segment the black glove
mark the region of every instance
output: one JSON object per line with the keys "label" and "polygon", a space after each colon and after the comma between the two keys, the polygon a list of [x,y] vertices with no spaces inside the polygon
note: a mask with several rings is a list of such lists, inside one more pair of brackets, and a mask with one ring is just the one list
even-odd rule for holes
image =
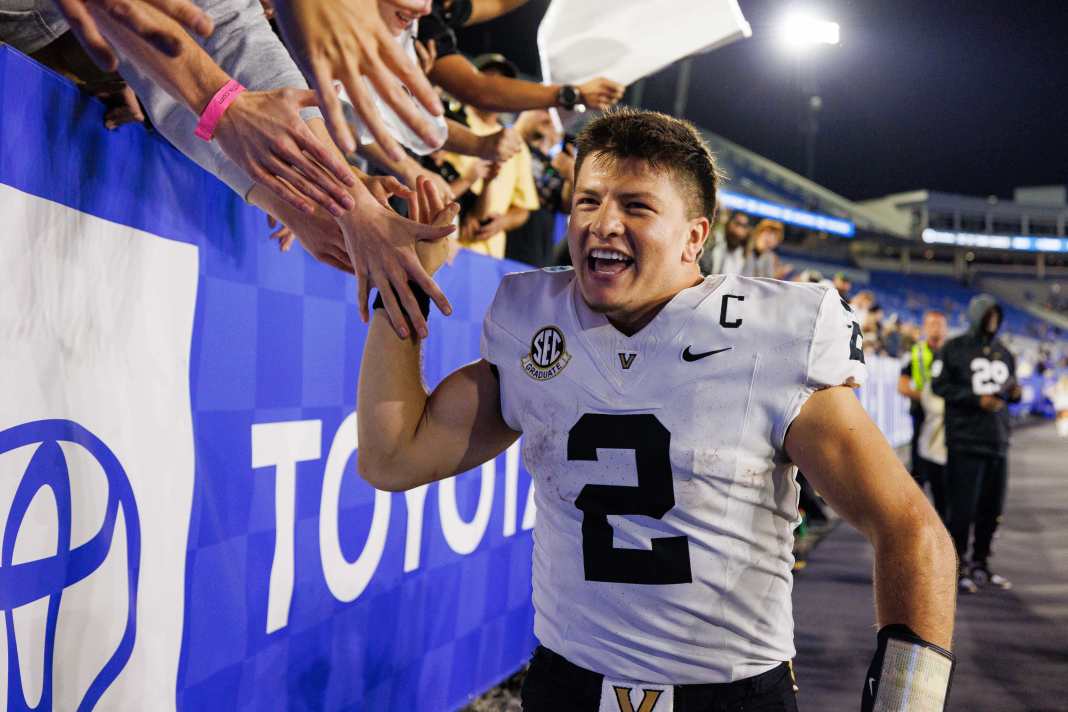
{"label": "black glove", "polygon": [[903,624],[892,624],[883,627],[878,634],[878,646],[865,680],[861,712],[872,712],[876,710],[944,710],[946,707],[955,659],[952,653],[924,640]]}

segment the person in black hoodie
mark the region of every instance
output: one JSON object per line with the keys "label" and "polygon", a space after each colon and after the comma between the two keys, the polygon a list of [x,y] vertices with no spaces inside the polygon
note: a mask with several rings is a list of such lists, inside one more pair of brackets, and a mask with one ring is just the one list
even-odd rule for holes
{"label": "person in black hoodie", "polygon": [[[1003,311],[991,295],[981,294],[972,299],[968,308],[970,330],[946,343],[938,359],[932,366],[932,390],[945,400],[945,424],[948,453],[947,472],[948,506],[947,526],[954,541],[960,563],[959,588],[962,593],[975,593],[980,585],[990,584],[1005,589],[1012,587],[1008,579],[991,571],[989,567],[992,540],[1001,516],[1007,484],[1007,455],[1010,425],[1006,403],[1019,401],[1021,391],[1015,377],[1015,359],[1008,349],[996,336],[1003,320]],[[970,566],[966,557],[974,528]]]}

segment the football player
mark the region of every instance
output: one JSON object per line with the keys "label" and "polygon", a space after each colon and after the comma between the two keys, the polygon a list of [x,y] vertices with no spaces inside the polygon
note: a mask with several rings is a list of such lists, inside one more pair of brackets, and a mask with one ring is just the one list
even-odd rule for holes
{"label": "football player", "polygon": [[[525,711],[649,712],[733,709],[794,710],[796,705],[787,662],[795,655],[791,603],[792,532],[799,521],[795,475],[799,465],[824,498],[874,544],[877,651],[863,686],[862,709],[943,710],[953,666],[950,644],[955,602],[955,552],[941,521],[850,390],[865,378],[860,326],[831,287],[720,275],[702,278],[697,264],[716,209],[717,172],[713,157],[692,125],[661,114],[623,109],[592,121],[579,136],[573,206],[567,236],[574,269],[551,268],[506,276],[484,320],[481,359],[454,372],[428,394],[420,374],[420,343],[398,339],[380,308],[372,320],[359,377],[359,470],[377,489],[404,490],[472,469],[503,451],[521,435],[524,462],[536,481],[533,577],[537,648],[522,691]],[[455,213],[421,185],[415,212],[422,221],[443,225]],[[427,243],[421,257],[431,273],[444,260],[448,248]]]}

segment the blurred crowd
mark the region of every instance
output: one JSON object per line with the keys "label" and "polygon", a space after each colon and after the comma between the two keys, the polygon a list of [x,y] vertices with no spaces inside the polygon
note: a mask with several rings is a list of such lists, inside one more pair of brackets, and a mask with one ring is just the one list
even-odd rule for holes
{"label": "blurred crowd", "polygon": [[[539,267],[552,262],[556,216],[568,210],[575,151],[554,111],[608,110],[622,98],[625,87],[601,76],[574,86],[524,79],[510,59],[496,53],[469,58],[458,44],[457,31],[495,18],[522,6],[526,0],[26,0],[3,15],[0,39],[65,76],[106,103],[105,126],[111,130],[128,123],[144,123],[269,216],[269,226],[285,251],[297,240],[317,259],[357,275],[363,317],[370,287],[379,287],[395,330],[406,337],[408,320],[420,335],[427,331],[414,295],[421,289],[447,313],[448,301],[419,265],[416,242],[451,235],[457,246],[496,257],[510,257]],[[407,220],[408,204],[422,192],[434,193],[458,212],[451,226]]]}
{"label": "blurred crowd", "polygon": [[[458,32],[518,9],[524,0],[24,0],[4,12],[0,39],[65,76],[105,103],[104,124],[113,130],[130,123],[144,123],[269,216],[266,228],[285,251],[298,241],[318,260],[357,275],[362,316],[367,317],[369,288],[380,287],[393,327],[404,336],[409,323],[420,335],[427,330],[414,296],[421,289],[446,312],[449,302],[418,263],[416,243],[449,235],[454,247],[541,267],[569,262],[560,227],[569,210],[576,150],[557,113],[609,109],[622,99],[626,87],[601,76],[576,86],[525,79],[515,64],[502,54],[464,55]],[[778,257],[786,233],[782,223],[721,208],[701,258],[703,271],[832,284],[858,315],[866,354],[903,358],[922,338],[919,315],[929,308],[960,318],[961,304],[909,292],[900,310],[884,309],[876,291],[856,289],[845,271],[828,276],[812,269],[796,269]],[[1048,330],[1042,334],[1013,334],[1024,373],[1068,368],[1062,335]],[[409,202],[426,190],[457,206],[452,226],[419,224],[407,218]]]}

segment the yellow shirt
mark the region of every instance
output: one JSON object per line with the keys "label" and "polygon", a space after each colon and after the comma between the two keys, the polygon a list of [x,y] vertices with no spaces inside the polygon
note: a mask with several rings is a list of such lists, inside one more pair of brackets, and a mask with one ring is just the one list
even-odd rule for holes
{"label": "yellow shirt", "polygon": [[[475,181],[470,190],[479,197],[486,189],[485,206],[490,213],[504,214],[513,206],[529,210],[537,210],[540,205],[532,173],[531,156],[527,146],[523,144],[520,152],[503,164],[496,178],[485,185],[483,180]],[[467,242],[461,241],[460,245],[473,251],[503,259],[505,252],[506,233],[502,231],[485,240]],[[481,136],[493,133],[500,129],[500,125],[483,122],[472,110],[467,114],[471,131]],[[453,155],[449,159],[462,174],[478,157]]]}

